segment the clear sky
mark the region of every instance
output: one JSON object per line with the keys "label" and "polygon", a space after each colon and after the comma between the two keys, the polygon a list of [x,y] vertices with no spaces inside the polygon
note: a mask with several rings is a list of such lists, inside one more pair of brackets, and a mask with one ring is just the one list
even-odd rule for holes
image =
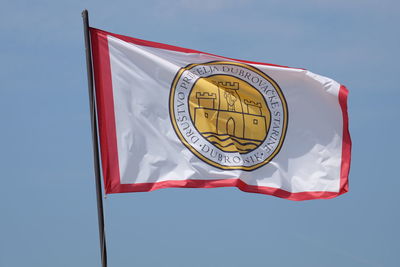
{"label": "clear sky", "polygon": [[335,199],[294,202],[265,195],[245,193],[233,188],[207,189],[165,189],[152,192],[112,195],[105,200],[106,231],[110,267],[125,266],[200,266],[280,266],[333,267],[398,266],[400,245],[399,187],[399,120],[400,110],[399,65],[400,58],[399,1],[345,0],[330,1],[318,0],[293,1],[281,0],[194,0],[166,1],[158,0],[136,1],[34,1],[4,0],[0,10],[0,123],[0,267],[31,266],[100,266],[95,188],[93,171],[85,60],[81,13],[83,8],[88,8],[92,26],[113,32],[189,48],[230,57],[305,68],[338,81],[348,87],[350,126],[353,143],[353,158],[350,175],[350,192]]}

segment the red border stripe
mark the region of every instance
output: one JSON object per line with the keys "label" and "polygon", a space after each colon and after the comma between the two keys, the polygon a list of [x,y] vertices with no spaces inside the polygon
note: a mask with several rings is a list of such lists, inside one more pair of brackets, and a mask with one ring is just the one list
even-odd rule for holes
{"label": "red border stripe", "polygon": [[[340,187],[339,192],[317,191],[293,193],[277,188],[249,185],[239,179],[193,180],[172,180],[154,183],[120,184],[120,178],[117,145],[115,120],[113,96],[109,53],[107,35],[113,36],[122,40],[139,45],[147,46],[187,53],[199,53],[217,56],[212,54],[205,53],[198,51],[134,38],[107,32],[98,29],[90,28],[93,53],[93,57],[95,76],[97,109],[100,137],[101,153],[104,181],[106,194],[134,192],[147,192],[165,188],[202,188],[235,187],[245,192],[265,194],[296,201],[315,199],[329,199],[348,192],[348,177],[350,168],[351,156],[351,140],[348,128],[348,124],[347,101],[348,91],[345,86],[340,86],[338,101],[342,111],[343,123],[342,158],[340,176]],[[289,68],[285,66],[233,59],[232,60],[249,63]]]}
{"label": "red border stripe", "polygon": [[278,197],[290,200],[298,201],[316,199],[327,199],[335,197],[346,192],[339,192],[317,191],[293,193],[277,188],[261,186],[249,185],[239,179],[194,180],[187,179],[189,180],[171,180],[154,183],[121,184],[115,188],[115,191],[109,193],[147,192],[167,188],[207,188],[230,187],[236,187],[242,191],[250,193],[259,193]]}
{"label": "red border stripe", "polygon": [[140,39],[108,32],[99,29],[91,28],[91,31],[95,31],[100,34],[113,36],[126,42],[132,43],[138,45],[151,47],[180,52],[187,53],[196,53],[208,55],[230,60],[246,63],[253,64],[264,65],[278,67],[305,70],[301,68],[295,68],[286,66],[260,62],[249,61],[225,57],[218,55],[213,54],[191,49],[179,47],[161,43],[150,41]]}
{"label": "red border stripe", "polygon": [[340,194],[348,192],[348,177],[350,169],[351,157],[351,148],[352,144],[350,135],[349,130],[349,126],[347,106],[348,89],[342,84],[339,91],[339,102],[342,110],[343,120],[342,148],[342,159],[341,163],[340,182]]}
{"label": "red border stripe", "polygon": [[93,58],[93,63],[95,83],[96,101],[96,105],[98,116],[98,122],[99,128],[102,166],[105,189],[107,194],[113,192],[113,188],[117,186],[120,182],[119,164],[118,157],[115,118],[112,85],[111,70],[107,35],[103,33],[90,29]]}

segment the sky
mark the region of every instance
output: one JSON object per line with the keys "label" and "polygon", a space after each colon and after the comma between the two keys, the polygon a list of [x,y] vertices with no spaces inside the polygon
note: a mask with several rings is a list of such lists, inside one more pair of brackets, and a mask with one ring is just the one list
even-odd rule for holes
{"label": "sky", "polygon": [[400,5],[399,1],[345,0],[330,1],[320,0],[289,1],[285,0],[194,0],[164,1],[158,0],[136,1],[39,1],[3,0],[0,12],[0,149],[0,267],[39,266],[100,266],[96,201],[92,154],[84,45],[81,12],[85,7],[89,10],[91,26],[112,32],[235,58],[305,68],[346,85],[349,90],[350,131],[353,143],[352,162],[350,174],[350,192],[334,199],[296,202],[265,195],[245,193],[233,188],[203,189],[161,189],[153,192],[109,195],[104,201],[109,266],[194,266],[279,266],[336,267],[395,266],[399,263],[400,235],[399,193],[400,177],[398,170],[400,95],[399,83],[400,35],[398,24]]}

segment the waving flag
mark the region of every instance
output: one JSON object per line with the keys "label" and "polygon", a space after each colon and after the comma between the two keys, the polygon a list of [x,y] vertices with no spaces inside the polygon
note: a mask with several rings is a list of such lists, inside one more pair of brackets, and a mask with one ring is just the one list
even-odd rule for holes
{"label": "waving flag", "polygon": [[210,188],[215,187],[236,187],[243,191],[271,195],[292,200],[302,200],[335,197],[348,191],[351,143],[348,127],[347,102],[347,89],[335,81],[303,69],[232,59],[193,50],[123,36],[92,28],[90,30],[92,47],[102,165],[106,193],[141,192],[170,187]]}

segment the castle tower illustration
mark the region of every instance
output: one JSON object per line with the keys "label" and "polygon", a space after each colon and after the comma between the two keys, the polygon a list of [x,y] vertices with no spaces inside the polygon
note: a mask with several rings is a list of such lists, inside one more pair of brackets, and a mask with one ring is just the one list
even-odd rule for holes
{"label": "castle tower illustration", "polygon": [[259,140],[263,140],[265,137],[267,129],[266,118],[262,113],[262,106],[261,102],[256,102],[248,99],[244,99],[244,102],[246,106],[247,110],[247,112],[244,116],[245,125],[247,125],[248,129],[245,134],[245,137],[249,139]]}
{"label": "castle tower illustration", "polygon": [[245,99],[244,98],[244,102],[247,108],[247,113],[249,114],[253,114],[262,115],[262,106],[260,102],[257,102],[257,103],[251,100]]}
{"label": "castle tower illustration", "polygon": [[243,153],[248,152],[260,145],[266,135],[267,129],[267,125],[266,114],[263,114],[263,107],[261,102],[257,102],[252,99],[242,99],[240,92],[240,87],[239,82],[219,81],[214,83],[219,89],[204,88],[201,92],[196,92],[197,107],[194,108],[194,124],[197,129],[208,141],[224,151],[229,151]]}
{"label": "castle tower illustration", "polygon": [[217,82],[220,100],[219,112],[217,120],[217,133],[221,135],[228,134],[226,135],[242,138],[244,137],[243,111],[242,102],[238,93],[239,89],[239,82]]}
{"label": "castle tower illustration", "polygon": [[239,94],[238,95],[239,87],[239,83],[237,82],[219,82],[217,83],[220,96],[220,97],[224,99],[226,101],[219,102],[223,105],[218,108],[224,110],[242,112],[242,107]]}
{"label": "castle tower illustration", "polygon": [[204,133],[216,133],[216,125],[218,110],[216,103],[217,96],[216,93],[202,92],[196,92],[196,98],[198,102],[198,106],[199,107],[195,108],[194,123],[199,132]]}

